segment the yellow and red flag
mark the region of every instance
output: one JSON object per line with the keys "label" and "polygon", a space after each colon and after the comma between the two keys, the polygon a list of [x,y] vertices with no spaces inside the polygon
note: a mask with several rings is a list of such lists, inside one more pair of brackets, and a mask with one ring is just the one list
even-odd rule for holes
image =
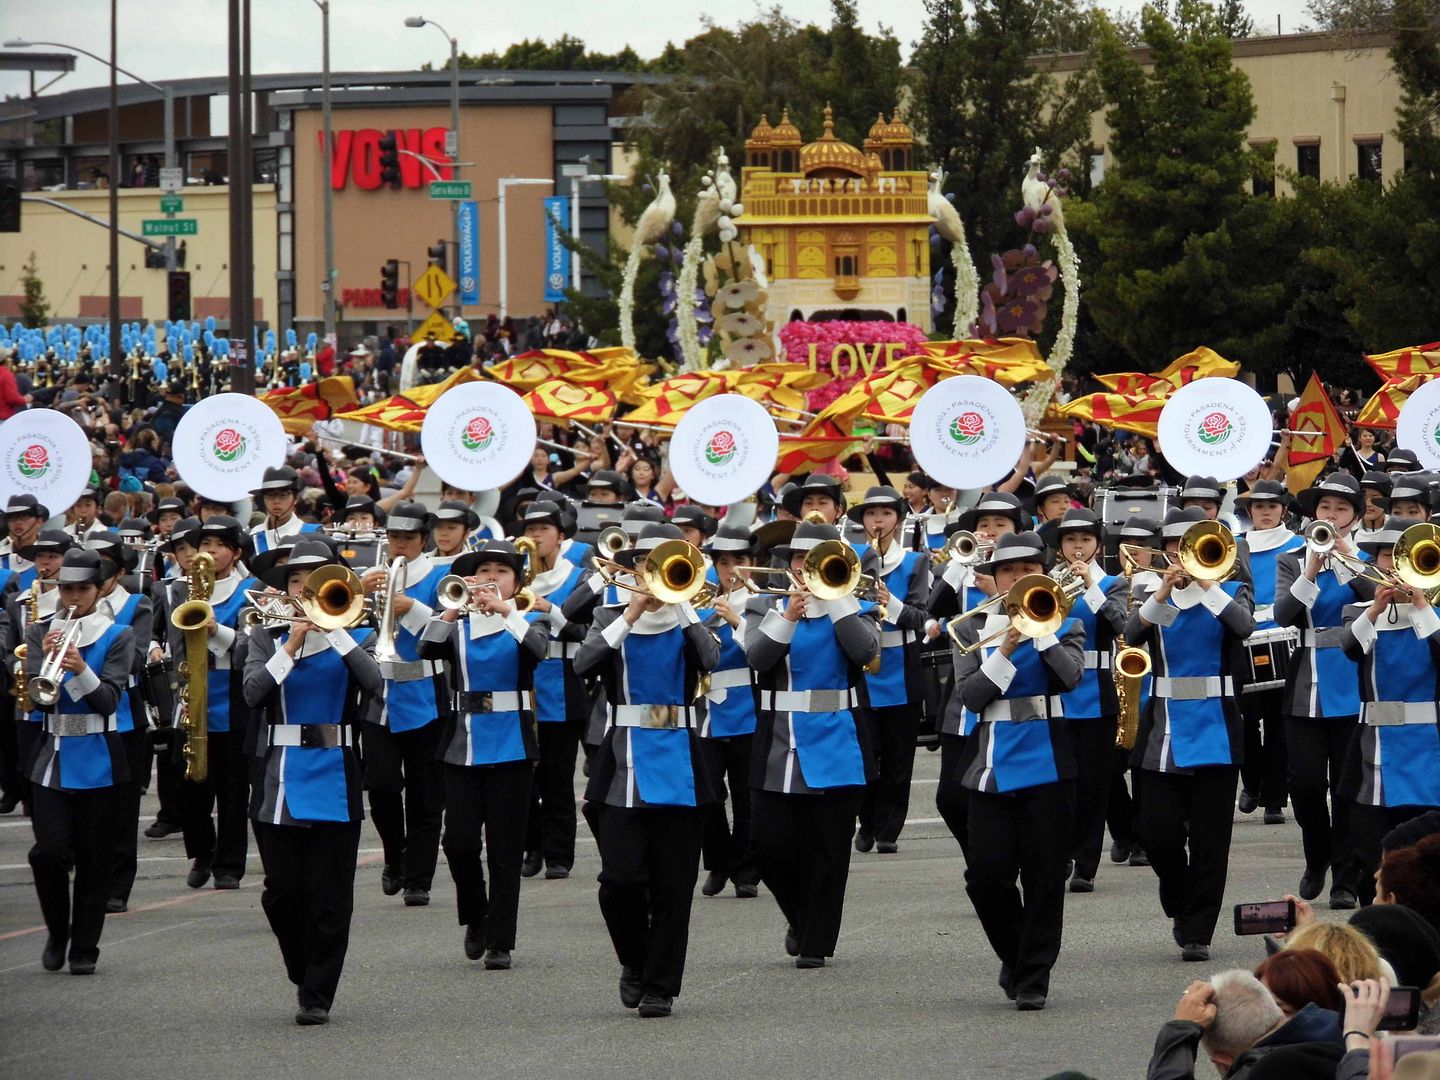
{"label": "yellow and red flag", "polygon": [[595,368],[597,364],[590,354],[565,350],[542,349],[528,351],[489,366],[484,372],[487,377],[523,392],[548,381]]}
{"label": "yellow and red flag", "polygon": [[718,372],[711,371],[682,373],[638,389],[644,400],[635,410],[620,419],[620,423],[641,423],[671,426],[677,424],[690,407],[712,396],[729,391],[740,382],[743,368]]}
{"label": "yellow and red flag", "polygon": [[326,377],[299,387],[282,387],[265,392],[258,398],[276,413],[287,433],[294,435],[306,435],[317,420],[328,420],[336,413],[352,407],[358,402],[353,378],[347,375]]}
{"label": "yellow and red flag", "polygon": [[1079,397],[1066,404],[1057,407],[1057,412],[1068,418],[1092,422],[1111,429],[1127,431],[1152,437],[1156,435],[1159,417],[1168,397],[1168,390],[1166,396],[1141,392],[1133,394],[1102,392]]}
{"label": "yellow and red flag", "polygon": [[1413,346],[1378,354],[1365,355],[1366,361],[1384,380],[1388,381],[1415,375],[1426,375],[1440,373],[1440,341],[1423,345]]}
{"label": "yellow and red flag", "polygon": [[427,409],[442,393],[454,386],[481,380],[483,376],[470,366],[458,370],[442,382],[418,386],[380,402],[345,412],[343,418],[391,430],[409,433],[419,433]]}
{"label": "yellow and red flag", "polygon": [[1437,374],[1416,374],[1389,379],[1366,403],[1360,410],[1355,422],[1355,426],[1364,427],[1395,429],[1402,406],[1411,394]]}
{"label": "yellow and red flag", "polygon": [[578,420],[583,423],[602,423],[611,419],[617,406],[616,395],[601,386],[579,385],[562,380],[555,380],[543,384],[523,397],[534,416],[552,419],[565,423]]}
{"label": "yellow and red flag", "polygon": [[846,456],[861,440],[853,436],[828,437],[824,435],[799,434],[793,436],[781,435],[777,458],[776,471],[787,473],[806,471],[817,465],[824,465]]}
{"label": "yellow and red flag", "polygon": [[1286,466],[1286,483],[1290,492],[1295,495],[1311,486],[1332,456],[1339,453],[1347,431],[1345,423],[1329,398],[1317,374],[1313,371],[1296,407],[1289,417],[1290,436]]}
{"label": "yellow and red flag", "polygon": [[1158,373],[1127,372],[1095,375],[1095,379],[1119,394],[1168,393],[1199,378],[1212,377],[1235,377],[1240,370],[1240,364],[1226,360],[1208,347],[1202,346],[1170,362]]}

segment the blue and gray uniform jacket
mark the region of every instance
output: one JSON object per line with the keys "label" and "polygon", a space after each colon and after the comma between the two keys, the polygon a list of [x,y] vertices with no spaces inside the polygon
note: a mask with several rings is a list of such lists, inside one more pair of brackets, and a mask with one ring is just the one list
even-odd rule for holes
{"label": "blue and gray uniform jacket", "polygon": [[573,658],[588,629],[588,620],[572,624],[564,614],[564,605],[585,577],[585,571],[562,556],[550,570],[539,573],[529,586],[536,595],[545,599],[552,605],[549,612],[533,611],[526,617],[547,633],[546,652],[534,675],[535,719],[541,723],[583,722],[588,713],[590,701],[583,684],[574,672]]}
{"label": "blue and gray uniform jacket", "polygon": [[[237,629],[239,617],[247,603],[245,591],[262,588],[262,583],[253,578],[245,579],[233,570],[227,577],[217,580],[209,602],[213,609],[217,632],[207,637],[208,651],[207,723],[209,733],[245,733],[248,722],[242,687],[246,635]],[[184,632],[167,623],[169,654],[176,664],[185,656]],[[184,579],[176,579],[171,596],[173,603],[184,603],[188,586]]]}
{"label": "blue and gray uniform jacket", "polygon": [[1375,586],[1366,579],[1354,577],[1344,566],[1336,565],[1322,569],[1313,583],[1303,576],[1308,549],[1300,548],[1277,556],[1273,619],[1278,625],[1299,628],[1300,639],[1292,659],[1285,689],[1284,707],[1285,715],[1304,718],[1354,717],[1360,709],[1358,670],[1355,662],[1345,655],[1341,644],[1344,609],[1357,600],[1373,600]]}
{"label": "blue and gray uniform jacket", "polygon": [[1089,563],[1088,568],[1089,579],[1085,591],[1076,598],[1069,613],[1084,629],[1083,671],[1079,684],[1062,695],[1065,718],[1070,721],[1113,717],[1118,714],[1118,702],[1112,668],[1112,651],[1116,637],[1123,632],[1126,617],[1127,579],[1122,575],[1105,575],[1095,563]]}
{"label": "blue and gray uniform jacket", "polygon": [[381,662],[381,673],[385,680],[384,707],[375,718],[376,722],[396,733],[418,730],[449,711],[443,679],[435,678],[439,670],[433,661],[422,659],[419,650],[420,638],[438,606],[437,594],[439,581],[450,571],[448,565],[439,565],[426,553],[406,563],[404,594],[414,602],[409,610],[395,622],[395,646],[400,660]]}
{"label": "blue and gray uniform jacket", "polygon": [[[562,617],[579,636],[575,640],[584,641],[595,621],[598,610],[622,610],[627,603],[629,594],[613,586],[606,585],[599,572],[584,572],[562,604]],[[588,715],[583,738],[584,744],[589,747],[599,746],[606,730],[608,711],[604,682],[596,675],[583,675],[576,668],[576,675],[581,678],[587,701],[586,707]]]}
{"label": "blue and gray uniform jacket", "polygon": [[913,705],[922,699],[919,650],[927,617],[926,606],[930,594],[931,562],[928,552],[916,552],[892,543],[882,556],[868,544],[856,548],[863,572],[883,581],[892,596],[884,609],[880,635],[881,667],[877,673],[865,673],[870,706],[876,708]]}

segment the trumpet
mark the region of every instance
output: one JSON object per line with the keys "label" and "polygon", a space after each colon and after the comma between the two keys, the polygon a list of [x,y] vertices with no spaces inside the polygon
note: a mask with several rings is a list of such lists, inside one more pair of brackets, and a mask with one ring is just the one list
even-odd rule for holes
{"label": "trumpet", "polygon": [[72,605],[68,608],[62,629],[58,631],[61,635],[55,646],[46,653],[39,673],[28,682],[28,694],[34,704],[47,708],[55,704],[59,697],[61,682],[63,678],[63,664],[67,651],[78,641],[81,629],[80,620],[75,617],[76,607]]}
{"label": "trumpet", "polygon": [[1328,556],[1334,550],[1338,535],[1338,531],[1330,522],[1322,520],[1316,520],[1306,528],[1304,536],[1308,547],[1317,555]]}
{"label": "trumpet", "polygon": [[[632,592],[644,592],[667,604],[688,602],[695,606],[704,606],[713,598],[705,576],[704,556],[694,546],[683,540],[669,540],[661,543],[649,552],[641,565],[633,571],[609,559],[595,558],[596,570],[607,584]],[[631,577],[635,584],[627,584],[619,580],[621,574]]]}
{"label": "trumpet", "polygon": [[246,590],[246,597],[254,607],[255,621],[280,623],[309,622],[319,629],[327,631],[355,626],[365,618],[368,608],[358,576],[347,567],[332,565],[317,568],[306,577],[299,596],[266,592],[262,590]]}
{"label": "trumpet", "polygon": [[[968,655],[1002,637],[1013,627],[1025,637],[1033,639],[1055,633],[1064,622],[1079,590],[1077,578],[1064,585],[1045,574],[1028,574],[1018,580],[1005,594],[994,596],[952,620],[947,627],[947,632],[961,655]],[[962,642],[957,632],[958,625],[965,620],[998,608],[1009,616],[1009,624],[970,644]]]}
{"label": "trumpet", "polygon": [[630,543],[628,535],[622,527],[610,525],[602,529],[598,535],[595,544],[596,550],[611,560],[622,550],[628,547]]}
{"label": "trumpet", "polygon": [[[479,582],[474,578],[466,578],[451,573],[441,579],[437,587],[438,602],[443,609],[459,611],[465,613],[482,613],[475,601],[472,593],[479,591],[500,591],[496,582]],[[510,600],[514,608],[522,614],[527,612],[534,606],[535,596],[529,588],[521,587]]]}
{"label": "trumpet", "polygon": [[1225,581],[1234,575],[1238,557],[1238,546],[1234,536],[1224,524],[1214,521],[1200,521],[1189,527],[1182,537],[1177,554],[1178,564],[1186,575],[1195,580]]}
{"label": "trumpet", "polygon": [[990,556],[994,548],[993,542],[981,541],[973,532],[962,530],[951,535],[943,547],[931,554],[932,560],[938,564],[955,562],[963,566],[973,566],[983,561]]}

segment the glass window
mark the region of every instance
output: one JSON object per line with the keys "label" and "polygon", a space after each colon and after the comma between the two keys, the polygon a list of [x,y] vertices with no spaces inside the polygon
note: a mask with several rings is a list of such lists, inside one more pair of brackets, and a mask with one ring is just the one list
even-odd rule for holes
{"label": "glass window", "polygon": [[1296,171],[1300,176],[1319,180],[1320,174],[1320,147],[1318,143],[1297,144],[1296,151]]}
{"label": "glass window", "polygon": [[1092,150],[1089,156],[1089,183],[1092,188],[1099,185],[1103,180],[1105,172],[1105,162],[1103,150]]}
{"label": "glass window", "polygon": [[1361,179],[1379,182],[1382,176],[1382,141],[1357,142],[1357,174]]}

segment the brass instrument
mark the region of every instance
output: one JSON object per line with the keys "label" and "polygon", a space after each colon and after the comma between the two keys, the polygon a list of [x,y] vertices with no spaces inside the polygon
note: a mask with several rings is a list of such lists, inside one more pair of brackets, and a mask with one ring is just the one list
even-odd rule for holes
{"label": "brass instrument", "polygon": [[1440,596],[1440,527],[1427,522],[1420,522],[1408,527],[1392,548],[1393,569],[1386,570],[1357,556],[1334,549],[1329,552],[1330,560],[1345,567],[1356,577],[1406,593],[1417,590],[1425,592],[1433,604]]}
{"label": "brass instrument", "polygon": [[386,568],[387,577],[385,590],[375,599],[374,612],[377,629],[374,656],[378,664],[403,662],[396,645],[397,615],[395,609],[396,600],[402,591],[402,582],[405,574],[406,560],[401,557],[395,557]]}
{"label": "brass instrument", "polygon": [[188,575],[188,598],[173,611],[170,623],[182,632],[184,639],[184,656],[177,668],[180,707],[178,726],[184,734],[185,778],[197,782],[204,781],[208,775],[208,626],[215,616],[209,600],[215,584],[214,559],[203,551],[193,557]]}
{"label": "brass instrument", "polygon": [[618,552],[628,547],[630,543],[628,536],[623,528],[611,524],[602,529],[598,535],[595,544],[595,549],[609,559],[613,559]]}
{"label": "brass instrument", "polygon": [[[1115,746],[1127,750],[1133,749],[1138,733],[1140,714],[1141,680],[1153,669],[1148,651],[1140,647],[1127,645],[1122,632],[1115,640],[1115,651],[1113,659],[1113,676],[1118,700],[1118,722]],[[1124,567],[1127,595],[1126,616],[1127,622],[1135,604],[1133,576],[1139,566],[1131,562]]]}
{"label": "brass instrument", "polygon": [[525,573],[523,582],[512,598],[515,609],[523,614],[528,612],[536,605],[536,595],[530,587],[538,571],[539,561],[537,542],[529,538],[523,536],[516,539],[513,545],[516,551],[525,557]]}
{"label": "brass instrument", "polygon": [[975,533],[966,530],[962,530],[950,535],[944,546],[931,554],[932,560],[937,563],[955,562],[963,566],[974,566],[989,557],[995,547],[993,543],[980,540]]}
{"label": "brass instrument", "polygon": [[1200,521],[1189,527],[1183,535],[1177,553],[1178,564],[1185,574],[1194,580],[1225,581],[1234,575],[1238,557],[1238,545],[1231,531],[1222,523],[1215,521]]}
{"label": "brass instrument", "polygon": [[[697,548],[683,540],[669,540],[661,543],[647,553],[642,563],[633,570],[607,559],[596,558],[593,564],[605,583],[625,591],[644,592],[667,604],[687,602],[695,606],[704,606],[713,599],[706,577],[703,557]],[[627,584],[618,579],[621,574],[631,577],[635,584]]]}
{"label": "brass instrument", "polygon": [[58,701],[63,673],[63,664],[67,650],[77,643],[81,629],[80,620],[75,617],[76,607],[72,605],[67,610],[62,630],[52,627],[52,632],[59,632],[61,636],[55,647],[47,651],[39,673],[29,680],[27,689],[32,702],[47,709]]}
{"label": "brass instrument", "polygon": [[[1055,633],[1061,627],[1079,591],[1062,585],[1046,574],[1027,574],[1021,578],[1005,593],[989,599],[952,620],[947,627],[947,632],[961,655],[968,655],[1004,636],[1012,626],[1024,636],[1032,639]],[[955,628],[965,620],[999,607],[1009,618],[1009,624],[967,646],[961,640]]]}
{"label": "brass instrument", "polygon": [[[820,543],[806,553],[802,568],[798,571],[786,568],[745,565],[737,566],[736,572],[745,588],[752,593],[787,596],[803,592],[822,600],[836,599],[847,596],[873,596],[877,587],[876,578],[861,572],[859,558],[848,544],[838,540],[828,540]],[[753,577],[782,576],[788,578],[791,587],[785,588],[755,584]]]}
{"label": "brass instrument", "polygon": [[285,623],[305,621],[324,631],[356,626],[365,618],[368,609],[359,578],[350,568],[337,565],[326,565],[318,568],[307,575],[299,596],[248,589],[245,596],[253,606],[248,626],[266,622]]}
{"label": "brass instrument", "polygon": [[1328,521],[1316,520],[1305,529],[1304,537],[1308,548],[1318,555],[1327,556],[1333,551],[1338,535],[1336,528]]}
{"label": "brass instrument", "polygon": [[[12,692],[17,698],[17,711],[21,717],[32,710],[33,706],[28,690],[28,681],[24,673],[24,663],[28,653],[28,647],[23,641],[12,651],[15,662],[15,680]],[[42,586],[38,576],[30,588],[27,603],[27,618],[25,624],[26,629],[39,620],[39,608]]]}

